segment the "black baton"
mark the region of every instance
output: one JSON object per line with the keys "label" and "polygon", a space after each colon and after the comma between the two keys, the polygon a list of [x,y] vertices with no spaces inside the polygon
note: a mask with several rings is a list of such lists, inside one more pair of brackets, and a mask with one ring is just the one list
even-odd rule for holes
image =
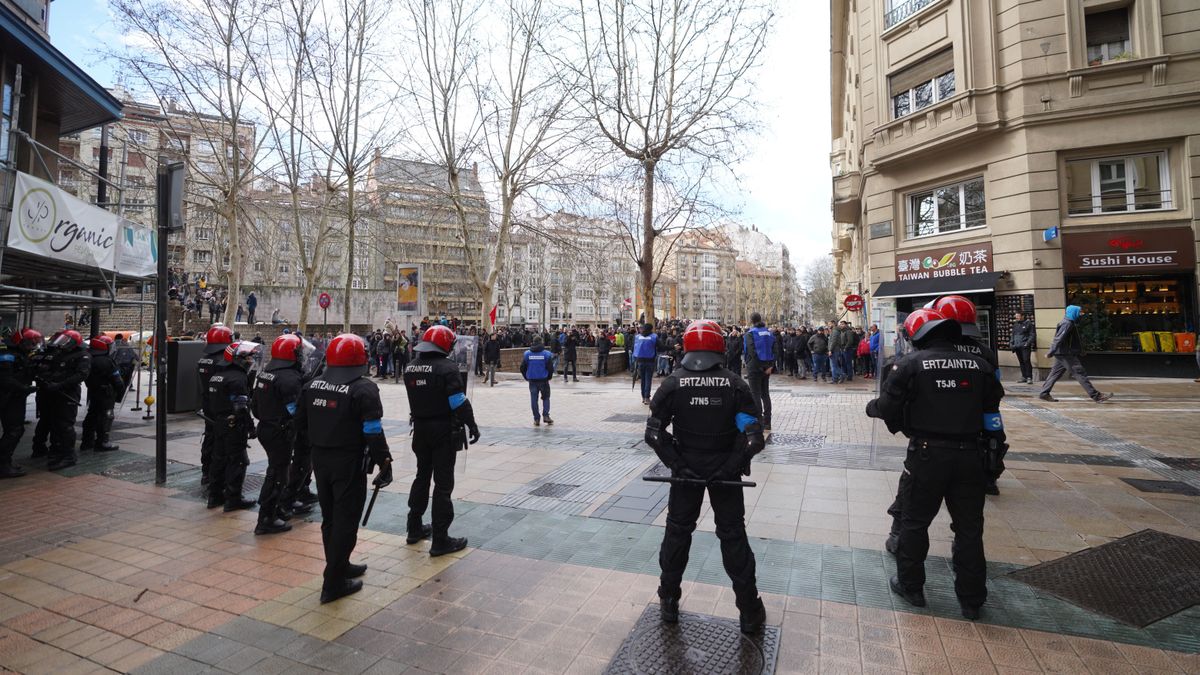
{"label": "black baton", "polygon": [[757,487],[757,483],[752,481],[730,480],[708,480],[700,478],[691,478],[667,476],[644,476],[642,481],[651,482],[662,482],[666,483],[703,486],[706,485],[712,485],[730,487]]}
{"label": "black baton", "polygon": [[371,514],[377,497],[380,491],[381,487],[380,485],[375,485],[373,492],[362,521],[361,526],[365,527]]}

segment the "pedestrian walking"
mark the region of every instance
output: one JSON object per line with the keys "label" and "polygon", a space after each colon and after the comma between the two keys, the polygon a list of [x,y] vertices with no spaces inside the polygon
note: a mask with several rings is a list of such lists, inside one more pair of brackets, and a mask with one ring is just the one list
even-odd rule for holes
{"label": "pedestrian walking", "polygon": [[707,492],[712,509],[724,567],[732,583],[742,633],[759,633],[767,616],[757,589],[755,560],[745,529],[745,507],[742,487],[714,484],[714,481],[738,480],[749,471],[750,459],[765,447],[763,430],[749,385],[724,366],[725,341],[718,325],[707,320],[691,324],[683,335],[684,352],[681,368],[669,375],[655,392],[645,430],[645,440],[676,479],[695,479],[695,484],[676,482],[670,487],[666,525],[659,555],[661,572],[658,593],[662,621],[673,624],[678,622],[682,578],[686,570],[691,541]]}
{"label": "pedestrian walking", "polygon": [[917,350],[894,362],[883,384],[880,397],[869,402],[866,415],[883,420],[891,432],[901,431],[909,440],[901,483],[901,526],[895,547],[898,574],[889,580],[890,589],[914,606],[924,607],[925,561],[929,547],[928,528],[945,500],[955,538],[951,548],[957,596],[964,619],[977,620],[987,596],[987,572],[983,544],[985,469],[984,439],[996,448],[1007,448],[999,406],[1004,390],[985,359],[958,349],[955,343],[961,335],[959,324],[933,309],[918,309],[909,315],[904,326]]}
{"label": "pedestrian walking", "polygon": [[643,323],[641,333],[635,339],[633,345],[633,356],[636,360],[637,369],[636,373],[640,379],[642,400],[644,405],[649,405],[656,358],[658,340],[653,331],[653,326],[649,323]]}
{"label": "pedestrian walking", "polygon": [[1050,394],[1056,383],[1065,373],[1069,373],[1083,388],[1089,397],[1098,404],[1112,398],[1112,393],[1100,393],[1092,384],[1080,361],[1080,356],[1083,351],[1083,344],[1076,324],[1083,310],[1078,305],[1067,305],[1063,320],[1057,325],[1055,334],[1047,354],[1055,360],[1048,377],[1044,382],[1038,399],[1050,402],[1058,402]]}
{"label": "pedestrian walking", "polygon": [[756,312],[751,315],[752,327],[745,333],[743,348],[745,356],[747,381],[759,411],[759,417],[765,431],[770,433],[772,413],[770,393],[770,376],[774,372],[775,358],[775,337],[765,326],[760,314]]}
{"label": "pedestrian walking", "polygon": [[[554,376],[552,355],[544,349],[543,342],[541,336],[535,336],[532,341],[531,347],[524,353],[520,367],[520,371],[529,386],[531,408],[534,420],[534,426],[540,426],[542,418],[549,426],[554,423],[550,415],[550,381]],[[539,398],[542,400],[539,413]]]}
{"label": "pedestrian walking", "polygon": [[1010,342],[1010,347],[1017,359],[1020,367],[1021,377],[1020,383],[1033,384],[1033,377],[1031,359],[1031,354],[1035,345],[1036,333],[1032,321],[1026,318],[1023,312],[1017,311],[1013,318]]}
{"label": "pedestrian walking", "polygon": [[[480,431],[475,421],[471,403],[467,398],[457,363],[446,357],[454,350],[455,334],[448,326],[433,326],[424,333],[420,343],[414,347],[417,357],[406,369],[404,378],[413,424],[412,450],[417,460],[417,467],[408,502],[407,543],[412,544],[432,536],[430,555],[435,557],[461,550],[468,544],[466,538],[451,537],[448,532],[454,516],[451,498],[454,485],[454,468],[458,451],[480,440]],[[431,479],[433,484],[431,528],[423,524],[423,516],[429,504]]]}

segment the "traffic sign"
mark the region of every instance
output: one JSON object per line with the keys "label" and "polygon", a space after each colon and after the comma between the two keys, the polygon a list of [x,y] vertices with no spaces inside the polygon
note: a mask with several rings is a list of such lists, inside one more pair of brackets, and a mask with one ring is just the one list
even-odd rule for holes
{"label": "traffic sign", "polygon": [[845,309],[851,312],[858,312],[862,310],[864,305],[864,300],[861,295],[851,294],[846,297],[843,302]]}
{"label": "traffic sign", "polygon": [[327,309],[331,303],[331,297],[327,292],[323,292],[319,295],[318,302],[319,306],[323,309]]}

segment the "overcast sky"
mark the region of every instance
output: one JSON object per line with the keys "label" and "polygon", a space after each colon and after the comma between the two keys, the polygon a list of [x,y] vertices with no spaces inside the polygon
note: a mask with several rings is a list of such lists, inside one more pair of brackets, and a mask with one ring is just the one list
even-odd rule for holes
{"label": "overcast sky", "polygon": [[[741,177],[740,194],[730,197],[730,206],[741,209],[740,221],[755,225],[773,239],[787,244],[795,265],[801,269],[808,261],[830,253],[830,215],[829,128],[828,3],[820,0],[782,0],[779,18],[765,51],[763,65],[756,77],[764,129],[762,135],[745,139],[751,149],[737,171]],[[104,86],[113,86],[115,78],[112,68],[97,57],[97,49],[120,40],[108,17],[107,0],[56,0],[52,5],[50,21],[52,42]]]}

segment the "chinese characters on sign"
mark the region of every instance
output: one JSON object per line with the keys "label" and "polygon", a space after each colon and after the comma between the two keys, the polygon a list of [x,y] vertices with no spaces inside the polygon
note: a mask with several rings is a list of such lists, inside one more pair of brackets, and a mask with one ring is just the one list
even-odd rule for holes
{"label": "chinese characters on sign", "polygon": [[895,264],[896,280],[901,281],[954,277],[993,272],[991,242],[983,242],[923,251],[898,253]]}

